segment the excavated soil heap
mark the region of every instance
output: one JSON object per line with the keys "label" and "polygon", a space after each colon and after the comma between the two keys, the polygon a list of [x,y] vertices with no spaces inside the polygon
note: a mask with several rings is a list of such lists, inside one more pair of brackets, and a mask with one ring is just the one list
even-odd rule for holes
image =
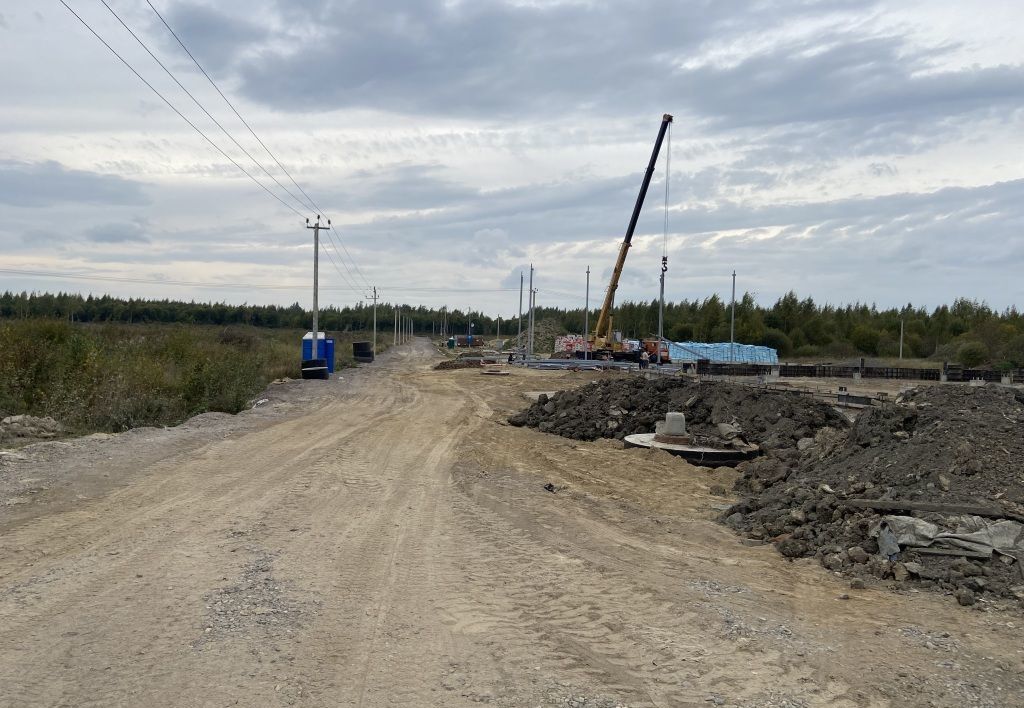
{"label": "excavated soil heap", "polygon": [[601,381],[550,396],[542,394],[536,403],[508,419],[512,425],[532,427],[568,438],[591,441],[602,437],[620,439],[633,433],[652,433],[668,411],[685,412],[689,432],[710,438],[718,436],[718,423],[737,425],[744,439],[769,450],[794,448],[799,440],[813,435],[822,428],[829,426],[845,428],[846,420],[830,406],[796,393],[762,390],[750,387],[719,382],[701,383],[680,379],[647,380],[640,378]]}
{"label": "excavated soil heap", "polygon": [[906,550],[891,560],[880,555],[877,540],[869,534],[885,514],[915,516],[938,523],[949,522],[952,512],[942,515],[904,511],[876,511],[844,504],[845,500],[860,499],[979,505],[1018,515],[1024,513],[1024,392],[994,386],[978,387],[946,385],[919,388],[903,394],[894,404],[865,410],[848,431],[821,429],[813,440],[801,441],[797,449],[775,449],[762,458],[741,465],[736,490],[745,498],[724,514],[725,523],[749,537],[773,541],[780,552],[789,557],[816,557],[829,569],[862,578],[890,579],[955,593],[961,604],[973,604],[976,593],[1024,599],[1024,579],[1020,561],[994,555],[986,560],[924,555]]}
{"label": "excavated soil heap", "polygon": [[473,368],[481,368],[481,363],[479,360],[471,361],[456,359],[454,360],[448,360],[440,362],[433,367],[434,370],[451,370]]}

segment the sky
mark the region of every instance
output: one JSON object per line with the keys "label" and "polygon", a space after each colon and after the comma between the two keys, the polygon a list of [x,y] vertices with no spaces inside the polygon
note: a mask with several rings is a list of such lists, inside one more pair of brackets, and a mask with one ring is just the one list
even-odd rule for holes
{"label": "sky", "polygon": [[[311,304],[313,244],[304,219],[332,219],[320,258],[321,304],[369,303],[374,285],[383,301],[466,308],[509,316],[518,310],[520,276],[533,264],[538,305],[581,307],[589,268],[591,307],[603,297],[664,112],[674,116],[620,282],[617,300],[655,300],[663,252],[667,252],[666,299],[729,298],[733,270],[738,288],[767,305],[791,289],[820,303],[937,306],[961,297],[983,300],[996,309],[1024,305],[1024,44],[1017,38],[1024,16],[1020,0],[951,1],[755,0],[516,0],[150,0],[262,142],[262,146],[179,45],[146,0],[73,0],[65,2],[208,139],[202,138],[57,0],[30,3],[0,0],[0,288],[244,303]],[[223,132],[151,57],[143,43],[223,127]]]}

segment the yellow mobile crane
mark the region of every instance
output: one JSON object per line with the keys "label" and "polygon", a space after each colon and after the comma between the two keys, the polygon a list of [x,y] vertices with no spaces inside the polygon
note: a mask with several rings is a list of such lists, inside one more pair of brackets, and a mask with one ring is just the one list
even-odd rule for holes
{"label": "yellow mobile crane", "polygon": [[[618,360],[639,360],[640,351],[632,352],[624,348],[622,344],[613,340],[612,315],[615,294],[634,232],[655,168],[665,134],[674,117],[669,114],[664,114],[653,150],[632,214],[624,239],[620,247],[618,255],[594,333],[587,333],[587,342],[595,357],[599,358],[606,356]],[[655,352],[658,343],[654,341]]]}

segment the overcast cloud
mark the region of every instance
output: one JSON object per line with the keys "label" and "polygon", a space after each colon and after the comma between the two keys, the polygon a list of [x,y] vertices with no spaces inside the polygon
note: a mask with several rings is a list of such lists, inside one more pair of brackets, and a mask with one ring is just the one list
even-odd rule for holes
{"label": "overcast cloud", "polygon": [[[363,299],[366,282],[379,286],[386,299],[481,308],[506,317],[517,308],[519,272],[533,261],[542,304],[581,305],[586,266],[592,269],[591,300],[601,297],[663,112],[674,114],[669,187],[667,296],[673,299],[726,295],[734,267],[740,286],[767,304],[791,288],[820,301],[938,305],[963,295],[1000,307],[1023,304],[1024,228],[1024,50],[1016,37],[1024,6],[1011,0],[986,2],[984,11],[956,2],[767,1],[507,2],[496,0],[256,0],[153,0],[157,7],[333,225],[330,257],[322,258],[323,301],[345,304]],[[120,53],[240,164],[301,213],[301,218],[266,194],[167,108],[59,4],[36,7],[0,0],[0,90],[6,98],[0,113],[0,268],[153,279],[154,285],[0,276],[1,288],[113,292],[122,295],[309,303],[311,244],[303,219],[316,209],[301,205],[231,144],[174,85],[98,2],[69,3]],[[219,120],[300,201],[306,201],[194,67],[144,1],[120,0],[111,4]],[[654,299],[664,239],[665,150],[624,272],[620,298]],[[291,289],[160,286],[160,280],[295,287]]]}

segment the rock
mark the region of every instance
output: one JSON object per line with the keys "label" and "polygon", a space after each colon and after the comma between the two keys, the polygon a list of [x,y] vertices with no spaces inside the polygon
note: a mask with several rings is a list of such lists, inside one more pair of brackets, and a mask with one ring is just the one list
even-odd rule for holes
{"label": "rock", "polygon": [[555,413],[556,409],[554,402],[548,401],[543,404],[542,408],[545,413],[551,414]]}
{"label": "rock", "polygon": [[803,541],[791,538],[787,538],[778,542],[776,545],[777,550],[784,556],[792,558],[803,557],[808,552],[808,545]]}
{"label": "rock", "polygon": [[813,438],[802,438],[797,441],[797,449],[800,451],[804,451],[815,445],[815,441]]}
{"label": "rock", "polygon": [[917,576],[921,576],[924,572],[924,567],[920,563],[914,562],[907,562],[902,564],[907,571],[911,574]]}
{"label": "rock", "polygon": [[724,523],[734,529],[738,529],[742,526],[744,519],[743,514],[736,512],[731,514],[725,518]]}
{"label": "rock", "polygon": [[892,567],[893,576],[896,581],[901,582],[906,581],[910,574],[904,563],[895,562]]}
{"label": "rock", "polygon": [[850,585],[851,589],[865,589],[866,585],[863,579],[857,578],[851,580]]}
{"label": "rock", "polygon": [[984,571],[982,567],[963,558],[958,558],[951,566],[952,570],[960,573],[965,577],[979,576],[984,575]]}
{"label": "rock", "polygon": [[966,587],[976,592],[981,592],[985,590],[988,584],[987,580],[982,577],[970,577],[963,583]]}
{"label": "rock", "polygon": [[848,600],[850,599],[850,595],[846,593],[844,593],[839,595],[837,599],[842,600]]}
{"label": "rock", "polygon": [[789,512],[789,517],[795,522],[799,524],[804,524],[807,520],[807,515],[801,508],[797,508],[793,509]]}
{"label": "rock", "polygon": [[974,592],[965,587],[961,587],[953,594],[957,601],[962,606],[973,606],[976,602],[976,597]]}
{"label": "rock", "polygon": [[938,482],[939,486],[942,491],[949,491],[951,482],[948,476],[940,473],[938,476]]}
{"label": "rock", "polygon": [[854,546],[848,549],[847,554],[854,563],[866,563],[870,555],[860,546]]}
{"label": "rock", "polygon": [[841,570],[844,564],[842,555],[836,553],[825,556],[822,561],[823,565],[830,570],[837,571]]}

